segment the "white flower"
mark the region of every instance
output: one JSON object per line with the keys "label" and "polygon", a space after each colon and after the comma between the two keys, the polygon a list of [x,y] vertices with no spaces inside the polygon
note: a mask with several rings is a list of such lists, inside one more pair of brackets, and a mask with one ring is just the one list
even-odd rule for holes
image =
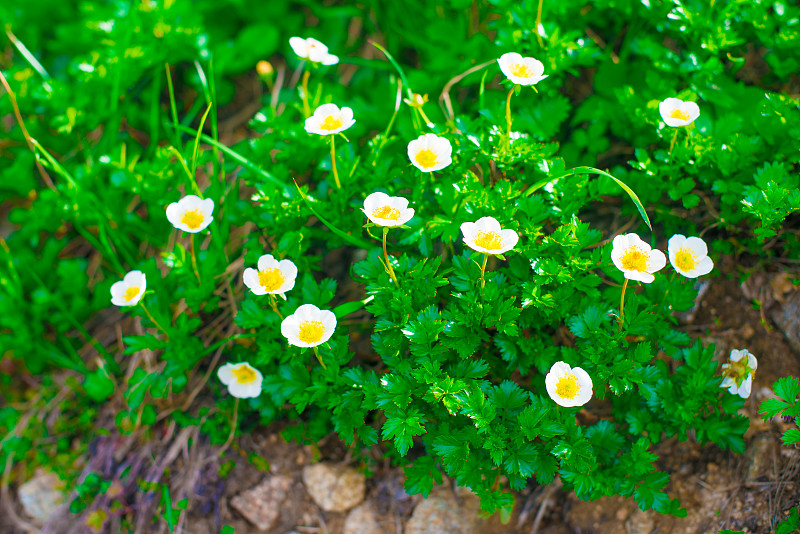
{"label": "white flower", "polygon": [[663,252],[657,249],[653,249],[633,232],[625,235],[619,235],[614,238],[611,254],[611,258],[615,266],[624,273],[625,278],[651,284],[654,280],[654,273],[666,266],[666,258]]}
{"label": "white flower", "polygon": [[498,221],[491,217],[484,217],[475,222],[468,222],[462,223],[460,228],[464,236],[464,240],[465,244],[474,250],[479,252],[491,254],[502,254],[513,248],[517,244],[519,237],[517,233],[511,229],[502,229]]}
{"label": "white flower", "polygon": [[524,57],[519,54],[514,52],[510,52],[502,55],[497,61],[504,75],[515,84],[524,85],[533,85],[549,76],[543,75],[544,67],[541,62],[531,57]]}
{"label": "white flower", "polygon": [[339,62],[339,58],[333,55],[328,52],[328,47],[316,39],[310,38],[305,39],[298,37],[291,37],[289,43],[295,53],[299,58],[316,63],[320,63],[324,65],[334,65]]}
{"label": "white flower", "polygon": [[701,239],[697,237],[691,237],[687,238],[679,233],[670,238],[668,245],[669,260],[677,272],[686,277],[693,278],[707,274],[713,269],[713,262],[708,255],[708,251],[706,243]]}
{"label": "white flower", "polygon": [[243,274],[243,279],[245,284],[255,295],[274,294],[282,294],[290,290],[294,287],[297,274],[297,268],[294,263],[287,259],[278,261],[271,255],[262,255],[259,259],[257,265],[258,269],[246,268]]}
{"label": "white flower", "polygon": [[593,384],[589,375],[582,369],[578,367],[572,368],[564,362],[560,361],[552,366],[545,378],[545,383],[547,391],[552,400],[561,406],[566,407],[573,407],[585,405],[591,398],[593,393]]}
{"label": "white flower", "polygon": [[285,318],[281,324],[281,334],[287,338],[290,344],[301,347],[313,347],[326,342],[332,335],[337,323],[334,313],[326,310],[322,310],[311,304],[304,304],[297,308],[294,314]]}
{"label": "white flower", "polygon": [[400,197],[393,197],[381,192],[376,192],[369,195],[365,200],[362,210],[370,221],[381,226],[397,226],[405,224],[414,216],[415,210],[407,207],[409,202],[406,198]]}
{"label": "white flower", "polygon": [[673,127],[685,126],[691,123],[698,118],[700,111],[696,103],[689,101],[685,101],[675,98],[668,98],[659,104],[659,111],[664,121],[668,126]]}
{"label": "white flower", "polygon": [[140,301],[146,290],[146,279],[145,274],[138,270],[128,272],[124,277],[123,280],[115,282],[110,288],[111,296],[111,303],[118,306],[131,306],[136,304]]}
{"label": "white flower", "polygon": [[321,105],[315,110],[313,115],[305,120],[305,128],[308,133],[323,135],[332,135],[343,131],[351,127],[355,122],[352,109],[348,107],[339,108],[334,104],[330,103]]}
{"label": "white flower", "polygon": [[262,373],[245,362],[235,364],[228,363],[220,367],[218,371],[218,377],[222,383],[228,387],[228,390],[231,395],[238,398],[248,398],[257,397],[261,394],[263,378]]}
{"label": "white flower", "polygon": [[205,229],[213,220],[214,201],[211,199],[203,199],[194,195],[187,195],[179,200],[177,203],[171,203],[166,209],[166,214],[169,221],[175,228],[191,233],[197,233]]}
{"label": "white flower", "polygon": [[423,172],[431,172],[440,170],[446,167],[452,163],[452,146],[447,138],[437,136],[431,133],[422,135],[415,140],[409,141],[407,152],[412,164]]}
{"label": "white flower", "polygon": [[730,355],[730,362],[722,365],[723,373],[723,380],[719,386],[728,389],[729,393],[736,394],[745,399],[750,396],[752,384],[757,366],[757,361],[754,355],[750,353],[747,349],[733,349]]}

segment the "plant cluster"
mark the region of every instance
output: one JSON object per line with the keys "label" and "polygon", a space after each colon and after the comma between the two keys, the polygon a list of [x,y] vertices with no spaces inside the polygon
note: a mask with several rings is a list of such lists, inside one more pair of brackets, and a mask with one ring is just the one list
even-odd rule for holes
{"label": "plant cluster", "polygon": [[[428,494],[444,473],[478,493],[485,511],[511,513],[515,489],[559,478],[583,500],[609,495],[633,496],[641,508],[679,515],[686,511],[663,491],[670,476],[658,469],[653,446],[672,435],[742,452],[747,419],[737,414],[755,381],[756,359],[742,348],[720,367],[713,350],[681,331],[675,313],[692,308],[697,292],[693,278],[713,274],[713,259],[749,254],[761,258],[800,252],[799,234],[786,224],[800,208],[796,167],[800,145],[798,102],[778,89],[798,65],[791,30],[800,8],[783,5],[778,15],[761,3],[675,6],[649,2],[475,2],[451,1],[439,12],[421,2],[375,6],[379,20],[399,21],[383,45],[345,41],[340,22],[366,13],[356,6],[316,6],[319,28],[306,30],[287,2],[239,2],[230,10],[201,3],[84,4],[77,17],[47,0],[55,38],[39,28],[42,12],[0,8],[14,62],[0,65],[5,92],[0,111],[16,121],[0,175],[0,197],[10,208],[12,231],[0,239],[0,353],[33,377],[68,370],[70,393],[92,408],[79,415],[84,426],[105,403],[117,405],[114,433],[128,434],[156,426],[167,417],[181,427],[197,426],[212,443],[228,448],[237,434],[281,418],[292,422],[283,435],[312,443],[334,431],[355,453],[376,446],[405,467],[407,492]],[[69,451],[69,445],[42,454],[48,430],[34,431],[19,407],[27,394],[11,392],[0,425],[7,434],[0,457],[20,475]],[[233,98],[232,76],[257,66],[266,94],[242,141],[220,141],[220,106]],[[113,305],[142,323],[144,334],[125,330],[122,349],[99,339],[89,325]],[[742,82],[747,42],[767,46],[770,75]],[[763,414],[796,416],[796,379],[785,379]],[[212,408],[193,402],[199,394],[213,399]],[[439,111],[428,101],[441,90]]]}

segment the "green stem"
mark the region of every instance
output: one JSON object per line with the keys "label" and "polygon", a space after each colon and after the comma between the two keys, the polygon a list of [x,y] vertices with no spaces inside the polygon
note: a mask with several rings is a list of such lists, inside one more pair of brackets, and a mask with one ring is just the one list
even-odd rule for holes
{"label": "green stem", "polygon": [[484,253],[484,259],[481,268],[481,275],[480,279],[481,285],[481,293],[482,293],[485,286],[485,271],[488,260],[489,255],[488,253]]}
{"label": "green stem", "polygon": [[389,260],[388,256],[387,247],[387,235],[390,227],[384,227],[383,234],[383,250],[386,268],[387,272],[390,276],[393,281],[394,281],[395,285],[399,287],[399,284]]}
{"label": "green stem", "polygon": [[274,294],[270,294],[270,304],[272,309],[279,317],[283,321],[284,317],[280,312],[277,307],[277,303]]}
{"label": "green stem", "polygon": [[220,455],[225,451],[226,451],[231,444],[235,435],[238,417],[238,410],[239,398],[235,397],[233,415],[231,423],[231,428],[229,436],[219,453]]}
{"label": "green stem", "polygon": [[323,361],[321,356],[316,346],[315,345],[312,349],[322,368],[326,370],[327,368]]}
{"label": "green stem", "polygon": [[310,75],[310,71],[306,70],[303,75],[302,80],[302,90],[303,108],[304,114],[306,118],[311,116],[311,112],[308,97],[308,82]]}
{"label": "green stem", "polygon": [[510,147],[510,137],[512,121],[511,112],[511,98],[517,85],[513,85],[508,93],[506,101],[506,112],[507,134],[506,142],[508,147]]}
{"label": "green stem", "polygon": [[149,311],[144,303],[140,301],[141,306],[146,315],[149,319],[156,327],[159,330],[164,334],[166,340],[169,340],[169,335],[166,329],[161,326],[155,319]]}
{"label": "green stem", "polygon": [[194,236],[193,232],[190,236],[190,251],[192,266],[194,272],[197,278],[199,283],[202,284],[202,281],[198,270],[195,251]]}
{"label": "green stem", "polygon": [[335,148],[335,134],[330,136],[331,146],[331,150],[332,170],[335,182],[337,189],[341,189],[341,185],[339,179],[336,165]]}
{"label": "green stem", "polygon": [[621,332],[623,327],[625,314],[624,311],[624,306],[626,289],[628,284],[628,278],[625,278],[622,288],[620,305],[619,328],[618,332]]}
{"label": "green stem", "polygon": [[679,131],[679,130],[676,126],[675,131],[675,133],[672,140],[670,145],[669,154],[671,155],[675,145]]}

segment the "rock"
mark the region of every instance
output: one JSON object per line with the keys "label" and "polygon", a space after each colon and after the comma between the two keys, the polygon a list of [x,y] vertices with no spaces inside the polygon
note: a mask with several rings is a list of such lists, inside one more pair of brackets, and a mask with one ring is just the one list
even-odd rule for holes
{"label": "rock", "polygon": [[286,498],[292,483],[291,479],[284,476],[276,475],[264,479],[261,483],[249,489],[234,497],[231,501],[231,507],[238,511],[252,524],[261,531],[268,531],[274,524],[280,513],[280,506]]}
{"label": "rock", "polygon": [[38,522],[45,523],[59,508],[64,502],[64,496],[60,489],[61,483],[56,475],[38,469],[34,476],[19,487],[18,492],[19,499],[26,514]]}
{"label": "rock", "polygon": [[630,534],[651,534],[655,527],[655,522],[651,516],[653,512],[648,513],[637,508],[632,513],[625,524],[627,532]]}
{"label": "rock", "polygon": [[775,440],[769,432],[763,432],[755,437],[750,444],[745,452],[745,460],[746,469],[745,478],[746,482],[755,482],[761,477],[768,475],[773,468]]}
{"label": "rock", "polygon": [[346,518],[343,530],[343,534],[383,534],[383,530],[379,527],[373,507],[369,503],[365,503],[351,510]]}
{"label": "rock", "polygon": [[472,534],[475,530],[475,525],[477,521],[477,514],[468,512],[461,507],[452,493],[446,490],[441,490],[432,494],[428,498],[423,500],[418,504],[406,526],[405,534]]}
{"label": "rock", "polygon": [[352,468],[323,462],[308,466],[303,469],[303,481],[309,494],[318,506],[327,512],[344,512],[358,505],[364,500],[365,492],[365,476]]}
{"label": "rock", "polygon": [[770,315],[772,319],[784,335],[791,347],[800,355],[800,292],[794,292],[790,297],[786,299],[782,306],[778,306],[772,311]]}

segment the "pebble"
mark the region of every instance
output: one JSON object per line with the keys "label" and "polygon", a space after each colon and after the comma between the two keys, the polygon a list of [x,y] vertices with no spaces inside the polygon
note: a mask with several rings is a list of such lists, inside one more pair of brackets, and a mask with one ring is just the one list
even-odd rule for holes
{"label": "pebble", "polygon": [[756,436],[752,441],[745,452],[746,466],[745,480],[748,482],[755,482],[761,477],[768,475],[771,471],[773,467],[773,453],[775,441],[771,434],[767,431]]}
{"label": "pebble", "polygon": [[364,503],[351,510],[346,518],[343,530],[343,534],[383,534],[383,530],[379,527],[373,507],[368,503]]}
{"label": "pebble", "polygon": [[64,502],[64,494],[58,489],[61,484],[56,475],[38,469],[36,474],[29,480],[20,486],[18,490],[18,497],[26,514],[35,520],[44,523],[53,516]]}
{"label": "pebble", "polygon": [[231,501],[231,507],[238,511],[252,524],[262,532],[269,531],[279,517],[281,504],[285,501],[292,483],[290,478],[278,474],[264,479],[261,483],[235,496]]}
{"label": "pebble", "polygon": [[651,534],[655,527],[655,523],[651,516],[653,512],[647,513],[637,508],[630,516],[625,524],[628,534]]}
{"label": "pebble", "polygon": [[421,501],[416,507],[406,526],[405,534],[474,534],[477,515],[474,511],[464,510],[449,491],[443,490],[432,494],[428,498]]}
{"label": "pebble", "polygon": [[309,494],[318,506],[327,512],[344,512],[353,508],[364,500],[366,487],[365,482],[365,476],[350,467],[323,462],[307,466],[303,470],[303,481]]}

